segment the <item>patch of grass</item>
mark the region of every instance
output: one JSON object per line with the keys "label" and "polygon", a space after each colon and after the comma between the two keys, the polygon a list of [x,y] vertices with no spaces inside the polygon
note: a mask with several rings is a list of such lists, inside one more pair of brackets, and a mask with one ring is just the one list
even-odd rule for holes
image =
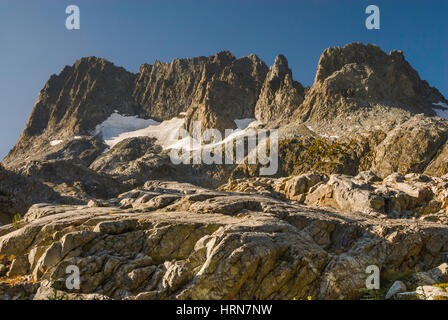
{"label": "patch of grass", "polygon": [[307,298],[305,299],[299,299],[296,297],[295,296],[292,300],[296,301],[299,300],[306,300],[311,301],[312,300],[312,296],[307,296]]}
{"label": "patch of grass", "polygon": [[51,246],[54,242],[55,240],[52,238],[50,238],[46,240],[41,242],[40,245],[43,246]]}
{"label": "patch of grass", "polygon": [[59,296],[57,290],[53,288],[53,296],[48,299],[51,300],[68,300],[68,298],[67,294],[63,293],[62,292]]}
{"label": "patch of grass", "polygon": [[384,274],[382,278],[383,278],[382,281],[388,282],[392,284],[396,281],[409,281],[414,273],[414,271],[406,271],[406,272],[386,273]]}
{"label": "patch of grass", "polygon": [[285,261],[289,263],[291,263],[295,261],[295,257],[288,251],[287,251],[281,256],[283,257],[281,257],[283,261]]}
{"label": "patch of grass", "polygon": [[435,284],[432,286],[437,287],[447,290],[445,291],[448,291],[448,283],[438,283],[440,284]]}
{"label": "patch of grass", "polygon": [[362,295],[360,299],[361,300],[384,300],[388,289],[385,288],[387,287],[385,287],[378,289],[374,289],[360,288],[359,291]]}
{"label": "patch of grass", "polygon": [[22,217],[20,213],[16,213],[18,214],[14,215],[13,219],[12,224],[14,228],[15,229],[19,229],[20,227],[20,222],[21,224]]}
{"label": "patch of grass", "polygon": [[434,300],[441,300],[448,301],[448,297],[446,296],[436,296],[435,295]]}

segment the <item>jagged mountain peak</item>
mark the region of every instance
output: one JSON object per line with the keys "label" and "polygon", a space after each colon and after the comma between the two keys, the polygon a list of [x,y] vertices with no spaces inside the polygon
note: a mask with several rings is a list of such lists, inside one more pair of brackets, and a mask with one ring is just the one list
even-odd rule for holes
{"label": "jagged mountain peak", "polygon": [[388,56],[379,46],[371,44],[365,44],[358,42],[354,42],[348,44],[343,47],[338,46],[334,47],[330,47],[324,50],[319,60],[315,80],[315,82],[322,81],[345,65],[352,63],[356,63],[360,64],[364,63],[371,64],[387,63]]}
{"label": "jagged mountain peak", "polygon": [[302,85],[298,82],[293,80],[292,71],[288,65],[288,61],[284,55],[279,54],[270,68],[262,88],[255,110],[255,117],[259,120],[264,123],[290,117],[294,111],[301,105],[305,95],[305,91]]}
{"label": "jagged mountain peak", "polygon": [[[142,64],[137,74],[133,74],[103,58],[85,57],[64,68],[60,74],[51,76],[40,94],[26,127],[17,144],[4,161],[8,165],[16,165],[22,161],[29,161],[48,153],[60,155],[64,150],[53,150],[52,142],[65,141],[58,146],[80,145],[66,143],[75,136],[91,136],[98,126],[115,113],[160,121],[168,120],[185,112],[185,127],[191,131],[193,121],[199,120],[203,128],[236,129],[235,119],[255,118],[263,123],[300,123],[311,121],[321,123],[327,128],[340,127],[342,131],[353,126],[346,123],[352,115],[356,123],[358,117],[368,118],[366,111],[380,105],[411,113],[424,113],[431,116],[436,115],[437,102],[447,103],[445,99],[436,89],[429,86],[408,63],[401,51],[392,51],[388,54],[375,45],[358,43],[352,43],[342,47],[328,48],[321,54],[313,87],[307,90],[294,79],[286,57],[280,53],[269,68],[255,53],[238,59],[229,51],[222,51],[213,55],[190,58],[177,58],[169,62],[156,61],[152,64]],[[102,151],[104,145],[88,138],[82,145],[87,146],[93,155]],[[345,126],[329,126],[325,123],[335,118],[341,118]],[[381,112],[379,117],[371,121],[374,127],[384,118]],[[81,161],[91,160],[84,156]]]}
{"label": "jagged mountain peak", "polygon": [[281,75],[279,74],[283,74],[290,73],[291,71],[289,68],[287,59],[284,55],[280,54],[278,55],[277,55],[271,68],[274,72],[275,69],[276,74]]}
{"label": "jagged mountain peak", "polygon": [[23,161],[29,161],[60,150],[50,150],[54,141],[65,141],[74,137],[92,135],[98,126],[114,113],[163,121],[188,111],[187,121],[200,120],[204,127],[233,128],[235,118],[254,118],[254,109],[268,69],[264,62],[254,54],[237,59],[231,51],[221,51],[214,55],[191,58],[175,59],[168,63],[157,61],[152,65],[142,64],[137,74],[133,74],[103,58],[87,57],[79,59],[71,66],[67,66],[57,75],[52,75],[40,93],[25,129],[16,145],[4,160],[7,165],[17,165]]}
{"label": "jagged mountain peak", "polygon": [[294,120],[303,121],[319,121],[332,119],[340,116],[345,117],[355,112],[361,112],[366,108],[372,108],[379,105],[403,110],[414,114],[423,113],[429,116],[435,116],[434,104],[446,101],[442,94],[436,89],[429,86],[427,82],[420,79],[419,75],[406,60],[402,52],[394,50],[387,54],[376,45],[357,43],[351,43],[343,47],[336,47],[325,49],[320,58],[314,83],[303,104],[295,113]]}
{"label": "jagged mountain peak", "polygon": [[135,82],[136,76],[122,68],[117,66],[103,58],[88,57],[79,59],[71,66],[66,66],[60,74],[51,76],[49,80],[40,92],[26,126],[17,143],[4,160],[8,164],[19,163],[25,160],[31,160],[48,152],[52,141],[66,139],[71,139],[75,136],[91,135],[96,126],[107,119],[115,109],[118,113],[132,115],[141,114],[140,106],[133,101],[132,90]]}

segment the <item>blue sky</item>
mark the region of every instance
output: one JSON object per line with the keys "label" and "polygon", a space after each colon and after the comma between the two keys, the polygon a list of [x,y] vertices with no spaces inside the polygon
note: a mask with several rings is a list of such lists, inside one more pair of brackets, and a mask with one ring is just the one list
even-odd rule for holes
{"label": "blue sky", "polygon": [[[308,0],[289,1],[285,0],[209,0],[155,1],[133,0],[1,0],[0,5],[0,159],[4,156],[15,143],[25,125],[38,94],[51,74],[59,73],[65,65],[71,65],[80,57],[93,55],[105,58],[135,73],[142,63],[152,63],[156,60],[169,61],[175,58],[210,55],[222,50],[231,50],[238,58],[254,52],[270,66],[276,55],[282,53],[287,57],[295,79],[305,85],[312,85],[319,56],[326,47],[342,45],[355,41],[378,44],[386,53],[393,49],[403,50],[407,59],[425,80],[448,97],[448,18],[448,1],[444,0],[350,0]],[[81,30],[69,31],[65,28],[65,8],[71,4],[79,5],[81,13]],[[381,11],[381,30],[367,30],[365,26],[365,8],[370,4],[378,5]]]}

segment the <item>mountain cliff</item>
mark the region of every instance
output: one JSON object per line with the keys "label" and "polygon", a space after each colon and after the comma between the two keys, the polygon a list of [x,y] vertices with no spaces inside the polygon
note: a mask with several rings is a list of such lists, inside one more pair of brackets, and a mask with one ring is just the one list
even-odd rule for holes
{"label": "mountain cliff", "polygon": [[447,101],[437,89],[430,87],[428,83],[420,78],[417,72],[409,65],[401,51],[393,51],[388,55],[377,46],[358,43],[351,43],[342,48],[338,47],[326,49],[320,58],[314,83],[306,97],[304,102],[294,115],[295,119],[302,121],[310,120],[317,121],[334,118],[338,116],[345,116],[361,108],[366,109],[379,105],[399,108],[415,113],[422,113],[432,116],[436,115],[433,104]]}

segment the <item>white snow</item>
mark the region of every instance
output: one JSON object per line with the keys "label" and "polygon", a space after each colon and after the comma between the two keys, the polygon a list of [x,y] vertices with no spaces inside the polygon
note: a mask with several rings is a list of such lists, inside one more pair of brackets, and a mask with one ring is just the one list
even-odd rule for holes
{"label": "white snow", "polygon": [[437,116],[446,119],[448,119],[448,106],[447,104],[442,102],[437,102],[439,103],[433,103],[433,105],[439,106],[445,108],[445,109],[434,108],[433,110],[436,112]]}
{"label": "white snow", "polygon": [[140,130],[149,126],[153,126],[159,124],[159,123],[151,119],[141,119],[136,116],[124,116],[114,112],[111,116],[102,123],[96,127],[94,134],[96,135],[100,135],[107,145],[111,146],[126,138],[118,138],[123,134]]}
{"label": "white snow", "polygon": [[54,140],[49,143],[51,144],[49,145],[54,146],[58,145],[63,142],[63,140]]}
{"label": "white snow", "polygon": [[307,129],[323,138],[330,139],[336,139],[340,138],[340,136],[334,135],[330,136],[326,134],[322,134],[318,133],[309,125],[304,125],[308,128]]}
{"label": "white snow", "polygon": [[215,148],[216,146],[223,145],[244,135],[248,136],[255,135],[256,131],[252,129],[260,124],[260,122],[253,119],[236,119],[235,122],[238,128],[232,131],[234,132],[227,137],[223,136],[221,141],[217,141],[216,143],[202,144],[202,145],[194,138],[189,136],[183,139],[175,139],[175,143],[169,145],[164,149],[184,149],[187,151],[191,151],[200,149],[204,148],[211,149]]}
{"label": "white snow", "polygon": [[177,133],[184,123],[184,119],[174,118],[160,123],[151,119],[140,119],[136,116],[125,116],[115,113],[113,113],[108,119],[96,127],[95,135],[100,135],[106,144],[111,148],[124,139],[143,136],[155,137],[164,148],[174,143],[177,142]]}
{"label": "white snow", "polygon": [[313,128],[309,125],[305,125],[307,128],[308,129],[313,132],[315,132]]}
{"label": "white snow", "polygon": [[184,119],[177,118],[173,118],[173,119],[165,121],[161,123],[155,122],[141,129],[132,131],[124,132],[112,137],[105,139],[105,143],[112,148],[116,144],[121,141],[128,138],[144,136],[152,137],[156,138],[161,146],[165,148],[178,141],[177,137],[178,131],[184,124]]}
{"label": "white snow", "polygon": [[[150,119],[140,119],[136,116],[124,116],[114,112],[106,121],[96,127],[95,135],[100,135],[106,144],[111,148],[122,140],[134,137],[147,136],[156,138],[161,146],[165,149],[180,148],[184,147],[187,150],[193,150],[204,147],[199,145],[193,138],[189,136],[180,140],[178,134],[185,122],[185,119],[175,117],[169,120],[164,121],[160,123]],[[235,123],[237,127],[231,135],[219,142],[205,146],[211,148],[217,145],[226,143],[240,136],[247,134],[248,130],[258,125],[260,123],[254,119],[236,119]]]}

